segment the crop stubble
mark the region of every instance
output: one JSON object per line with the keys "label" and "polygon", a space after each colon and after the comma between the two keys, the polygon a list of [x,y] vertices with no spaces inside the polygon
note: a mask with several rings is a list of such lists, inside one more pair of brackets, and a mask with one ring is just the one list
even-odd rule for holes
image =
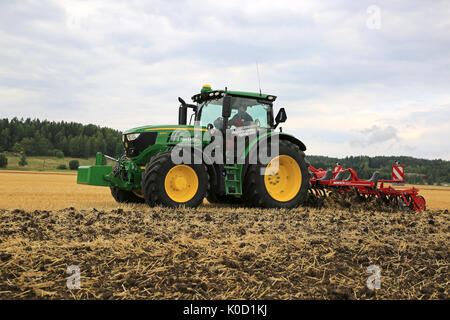
{"label": "crop stubble", "polygon": [[[96,299],[322,299],[449,299],[449,250],[450,226],[447,210],[429,210],[423,213],[375,211],[367,208],[353,207],[345,210],[334,208],[313,209],[308,207],[291,210],[265,210],[206,205],[195,210],[183,209],[148,208],[144,205],[115,205],[115,209],[93,207],[88,203],[82,208],[17,209],[0,209],[0,298]],[[381,289],[373,291],[366,288],[367,267],[374,264],[381,268]],[[68,265],[79,265],[81,272],[81,289],[69,290],[66,286]]]}

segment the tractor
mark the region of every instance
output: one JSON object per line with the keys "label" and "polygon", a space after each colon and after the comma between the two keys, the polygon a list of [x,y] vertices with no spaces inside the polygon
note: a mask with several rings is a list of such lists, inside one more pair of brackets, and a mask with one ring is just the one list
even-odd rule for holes
{"label": "tractor", "polygon": [[[112,195],[117,202],[126,203],[146,203],[150,206],[159,205],[169,207],[196,207],[203,203],[205,198],[211,203],[227,203],[253,207],[274,208],[294,208],[303,203],[307,196],[311,178],[304,152],[306,148],[303,142],[292,135],[283,132],[279,124],[287,120],[286,110],[282,107],[274,117],[273,103],[277,100],[275,95],[249,92],[222,90],[213,90],[210,85],[204,85],[198,94],[191,97],[193,104],[189,104],[179,97],[178,125],[157,125],[138,127],[123,132],[122,139],[125,153],[119,160],[97,152],[95,165],[78,167],[77,183],[110,187]],[[115,166],[105,165],[105,158],[115,161]]]}

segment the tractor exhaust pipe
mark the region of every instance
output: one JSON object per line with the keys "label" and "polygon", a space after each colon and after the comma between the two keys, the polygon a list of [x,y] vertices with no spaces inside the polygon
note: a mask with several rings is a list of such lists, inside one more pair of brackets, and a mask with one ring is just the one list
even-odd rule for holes
{"label": "tractor exhaust pipe", "polygon": [[178,99],[181,104],[179,108],[179,115],[178,124],[181,125],[186,125],[187,123],[187,106],[184,100],[180,97]]}

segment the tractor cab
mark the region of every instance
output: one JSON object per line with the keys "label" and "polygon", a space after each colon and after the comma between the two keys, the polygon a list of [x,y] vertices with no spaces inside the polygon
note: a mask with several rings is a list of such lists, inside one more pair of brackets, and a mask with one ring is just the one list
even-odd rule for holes
{"label": "tractor cab", "polygon": [[[227,129],[234,129],[242,127],[255,127],[269,129],[273,127],[273,108],[270,102],[253,98],[239,97],[238,96],[234,97],[232,95],[230,108],[231,112],[228,118]],[[223,130],[223,119],[222,115],[223,103],[223,98],[207,100],[200,104],[197,120],[200,126],[213,127],[219,130]]]}
{"label": "tractor cab", "polygon": [[[280,109],[279,114],[274,119],[273,110],[273,103],[276,99],[276,96],[258,93],[222,90],[212,90],[210,85],[204,85],[200,94],[195,95],[191,98],[197,105],[187,104],[180,98],[181,105],[179,111],[179,125],[187,125],[187,109],[191,108],[193,111],[190,118],[189,124],[210,128],[215,128],[222,131],[226,129],[241,131],[240,129],[252,128],[269,130],[275,129],[278,123],[286,121],[286,115],[284,108]],[[230,116],[224,117],[223,111],[225,96],[229,97]]]}

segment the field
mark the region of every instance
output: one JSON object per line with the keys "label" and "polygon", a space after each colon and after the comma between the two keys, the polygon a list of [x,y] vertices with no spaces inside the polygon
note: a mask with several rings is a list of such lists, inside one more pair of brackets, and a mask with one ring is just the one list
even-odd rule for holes
{"label": "field", "polygon": [[[33,298],[56,299],[345,299],[449,299],[449,258],[450,222],[448,211],[450,204],[450,188],[418,186],[427,201],[428,210],[423,213],[394,211],[390,212],[355,206],[345,210],[333,207],[318,209],[303,207],[292,210],[265,210],[216,206],[206,203],[197,210],[150,208],[145,205],[119,205],[113,201],[107,188],[77,185],[75,175],[55,173],[19,173],[0,170],[0,299],[28,299]],[[381,269],[381,289],[371,291],[366,287],[367,267],[375,265]],[[66,269],[71,265],[78,265],[81,273],[81,289],[68,290]]]}

